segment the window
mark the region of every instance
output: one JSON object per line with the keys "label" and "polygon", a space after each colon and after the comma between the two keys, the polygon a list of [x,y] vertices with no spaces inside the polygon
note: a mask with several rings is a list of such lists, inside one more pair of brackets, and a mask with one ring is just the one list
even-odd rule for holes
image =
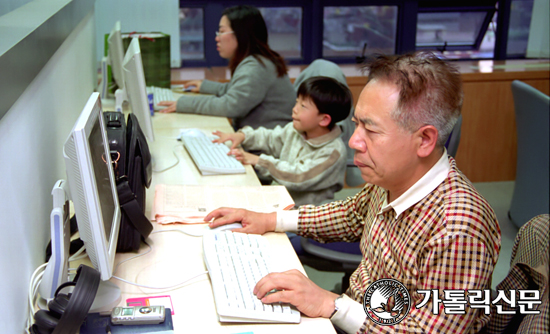
{"label": "window", "polygon": [[458,48],[454,48],[448,44],[446,45],[441,45],[431,50],[438,50],[434,53],[443,55],[447,59],[492,59],[494,56],[496,26],[497,14],[495,13],[479,45],[465,43]]}
{"label": "window", "polygon": [[323,46],[322,53],[323,57],[354,57],[363,55],[364,52],[394,53],[396,44],[397,11],[397,6],[371,6],[353,7],[349,6],[347,7],[324,7],[323,22]]}
{"label": "window", "polygon": [[524,57],[526,53],[533,7],[533,0],[512,0],[511,6],[507,47],[507,57]]}
{"label": "window", "polygon": [[181,56],[182,60],[195,59],[205,59],[204,50],[204,30],[203,26],[204,18],[204,12],[202,8],[180,8],[179,16],[180,28],[180,40]]}
{"label": "window", "polygon": [[402,53],[414,50],[430,50],[452,59],[504,59],[508,57],[524,57],[526,48],[534,0],[285,0],[243,1],[229,0],[180,0],[180,19],[182,66],[226,66],[228,61],[219,57],[213,40],[224,8],[241,4],[255,5],[262,13],[268,29],[270,46],[282,55],[289,64],[308,64],[319,57],[339,63],[352,63],[364,56],[374,53]]}
{"label": "window", "polygon": [[435,13],[419,13],[416,34],[416,44],[418,48],[453,48],[460,49],[473,48],[476,46],[478,37],[482,29],[487,14],[483,12],[437,12]]}
{"label": "window", "polygon": [[268,31],[268,40],[270,47],[286,59],[294,58],[294,59],[302,57],[302,7],[258,7],[266,23]]}
{"label": "window", "polygon": [[443,55],[445,58],[452,59],[493,58],[495,45],[496,9],[496,1],[481,0],[476,3],[471,1],[430,1],[421,1],[419,4],[416,28],[416,50],[428,49]]}

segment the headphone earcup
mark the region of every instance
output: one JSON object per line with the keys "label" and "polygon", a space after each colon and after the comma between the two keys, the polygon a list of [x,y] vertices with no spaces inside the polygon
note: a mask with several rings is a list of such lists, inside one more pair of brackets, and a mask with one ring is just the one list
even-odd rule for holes
{"label": "headphone earcup", "polygon": [[55,314],[45,310],[40,310],[35,313],[34,318],[35,322],[34,326],[36,326],[40,334],[48,334],[53,332],[59,321],[59,318],[55,316]]}
{"label": "headphone earcup", "polygon": [[[83,323],[94,300],[100,283],[100,275],[99,271],[84,265],[80,265],[76,275],[72,282],[65,282],[58,287],[55,292],[55,298],[48,303],[48,310],[40,310],[34,314],[34,323],[28,330],[33,334],[69,334],[77,333],[82,323]],[[71,286],[75,286],[71,294],[64,294],[58,293],[63,289]]]}
{"label": "headphone earcup", "polygon": [[55,298],[48,303],[48,309],[60,318],[62,318],[61,317],[65,311],[69,302],[69,296],[66,294],[58,294]]}

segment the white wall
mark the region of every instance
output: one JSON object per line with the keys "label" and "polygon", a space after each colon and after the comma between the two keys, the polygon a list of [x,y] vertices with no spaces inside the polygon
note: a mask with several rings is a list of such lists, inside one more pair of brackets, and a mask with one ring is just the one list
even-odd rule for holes
{"label": "white wall", "polygon": [[0,120],[0,226],[0,294],[4,308],[0,321],[0,333],[22,333],[27,316],[27,293],[30,277],[35,268],[44,262],[44,253],[49,237],[49,215],[52,208],[51,189],[57,179],[66,178],[62,147],[73,125],[93,90],[96,78],[96,66],[94,36],[94,16],[91,12],[77,26],[13,106]]}
{"label": "white wall", "polygon": [[180,67],[181,63],[180,53],[179,14],[179,0],[96,0],[95,6],[96,20],[96,33],[97,61],[100,62],[104,54],[104,36],[109,33],[117,21],[121,21],[121,29],[123,33],[127,33],[135,31],[140,32],[161,32],[170,35],[171,52],[171,67]]}
{"label": "white wall", "polygon": [[1,16],[14,10],[18,8],[31,1],[33,0],[3,0],[1,1],[0,2],[0,16]]}

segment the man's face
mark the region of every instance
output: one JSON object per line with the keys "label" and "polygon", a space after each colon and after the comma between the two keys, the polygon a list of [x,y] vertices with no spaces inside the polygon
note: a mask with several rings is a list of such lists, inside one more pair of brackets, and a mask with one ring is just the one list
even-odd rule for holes
{"label": "man's face", "polygon": [[410,182],[415,169],[417,161],[416,149],[419,139],[412,133],[403,129],[391,118],[390,113],[396,108],[399,96],[399,89],[391,83],[372,81],[366,85],[360,96],[355,110],[354,119],[356,126],[355,130],[349,141],[349,146],[355,150],[354,163],[359,167],[363,179],[369,183],[377,185],[387,190],[399,192],[408,189],[414,182]]}

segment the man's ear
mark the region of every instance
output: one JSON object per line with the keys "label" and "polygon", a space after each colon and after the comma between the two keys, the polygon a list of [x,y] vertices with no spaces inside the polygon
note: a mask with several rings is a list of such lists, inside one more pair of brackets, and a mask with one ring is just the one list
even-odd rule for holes
{"label": "man's ear", "polygon": [[429,156],[434,150],[436,146],[438,137],[438,130],[434,126],[430,125],[426,125],[418,129],[416,133],[420,139],[420,145],[417,150],[418,156],[424,158]]}
{"label": "man's ear", "polygon": [[331,122],[332,119],[330,115],[328,114],[319,114],[320,117],[321,115],[321,121],[320,119],[319,125],[323,127],[328,127],[328,126]]}

